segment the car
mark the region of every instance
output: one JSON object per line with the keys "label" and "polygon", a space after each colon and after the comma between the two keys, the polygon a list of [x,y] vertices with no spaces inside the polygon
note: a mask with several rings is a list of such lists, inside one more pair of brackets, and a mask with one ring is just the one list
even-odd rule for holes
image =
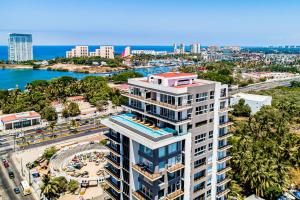
{"label": "car", "polygon": [[42,133],[43,131],[43,130],[39,128],[40,129],[36,129],[36,133]]}
{"label": "car", "polygon": [[20,193],[20,189],[18,188],[14,188],[14,190],[15,194],[19,194]]}
{"label": "car", "polygon": [[10,179],[14,179],[15,177],[14,172],[10,170],[9,169],[8,174]]}
{"label": "car", "polygon": [[8,162],[4,162],[4,167],[6,168],[10,167],[9,166]]}
{"label": "car", "polygon": [[5,138],[0,138],[0,142],[3,142],[8,140]]}

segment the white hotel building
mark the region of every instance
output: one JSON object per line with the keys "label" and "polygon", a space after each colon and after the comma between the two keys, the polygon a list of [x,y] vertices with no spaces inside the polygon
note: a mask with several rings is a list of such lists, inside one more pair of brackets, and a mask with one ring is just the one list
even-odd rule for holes
{"label": "white hotel building", "polygon": [[111,176],[106,180],[107,186],[104,191],[113,199],[129,200],[133,199],[144,200],[174,199],[179,200],[200,200],[204,199],[225,200],[228,193],[230,178],[226,175],[230,169],[229,162],[231,157],[228,151],[231,147],[227,139],[232,135],[227,128],[232,124],[228,119],[228,92],[227,85],[222,85],[218,82],[197,79],[195,74],[170,72],[161,74],[152,75],[147,78],[136,78],[128,80],[129,88],[129,93],[124,95],[129,98],[128,104],[124,106],[128,112],[102,120],[103,124],[111,129],[106,134],[109,139],[107,146],[111,153],[106,157],[108,162],[106,170]]}

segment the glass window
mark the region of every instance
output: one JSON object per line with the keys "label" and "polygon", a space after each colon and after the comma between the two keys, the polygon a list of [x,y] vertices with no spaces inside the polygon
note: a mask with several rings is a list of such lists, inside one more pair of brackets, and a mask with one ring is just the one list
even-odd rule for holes
{"label": "glass window", "polygon": [[213,131],[209,131],[209,138],[213,138]]}
{"label": "glass window", "polygon": [[213,103],[209,105],[209,110],[210,112],[214,111],[214,103]]}
{"label": "glass window", "polygon": [[210,99],[214,99],[214,91],[210,91]]}
{"label": "glass window", "polygon": [[202,158],[194,162],[194,168],[197,168],[198,167],[206,164],[206,158]]}
{"label": "glass window", "polygon": [[213,143],[209,143],[208,145],[208,149],[209,151],[213,149]]}
{"label": "glass window", "polygon": [[165,156],[166,152],[166,151],[165,147],[161,147],[160,149],[159,147],[159,156],[160,158]]}
{"label": "glass window", "polygon": [[204,106],[200,106],[196,107],[196,111],[195,114],[198,115],[202,114],[207,113],[207,110],[208,106],[206,105],[202,105]]}
{"label": "glass window", "polygon": [[172,143],[174,144],[170,144],[168,147],[168,153],[170,154],[177,151],[177,143]]}
{"label": "glass window", "polygon": [[165,167],[165,161],[161,161],[160,163],[159,161],[159,169],[164,169]]}
{"label": "glass window", "polygon": [[199,143],[203,141],[205,141],[206,137],[206,133],[205,133],[195,136],[195,144]]}
{"label": "glass window", "polygon": [[200,147],[195,149],[195,151],[194,155],[197,156],[198,156],[205,153],[206,147],[207,146],[202,146]]}
{"label": "glass window", "polygon": [[206,92],[202,93],[196,94],[196,102],[199,102],[207,100],[208,96],[208,94],[209,93]]}

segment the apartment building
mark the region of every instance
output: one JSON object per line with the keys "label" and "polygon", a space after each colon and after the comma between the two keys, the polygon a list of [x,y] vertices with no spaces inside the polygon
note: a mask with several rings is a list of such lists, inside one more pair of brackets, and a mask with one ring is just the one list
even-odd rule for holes
{"label": "apartment building", "polygon": [[190,47],[190,53],[193,54],[200,54],[201,52],[201,47],[199,43],[193,43],[195,44],[191,44]]}
{"label": "apartment building", "polygon": [[89,53],[88,46],[74,46],[76,47],[70,50],[72,51],[68,51],[66,52],[66,56],[67,58],[80,57],[88,57],[89,55]]}
{"label": "apartment building", "polygon": [[224,200],[229,191],[229,179],[227,174],[230,169],[229,162],[231,157],[228,151],[231,146],[227,140],[231,135],[227,128],[231,125],[228,119],[228,90],[227,85],[222,85],[218,82],[197,79],[197,74],[169,72],[142,78],[136,78],[128,80],[129,92],[123,95],[128,97],[128,103],[124,106],[127,112],[102,120],[103,124],[111,129],[105,135],[110,139],[106,147],[111,151],[107,157],[108,163],[105,170],[111,175],[106,181],[107,185],[105,192],[113,199],[129,200],[133,199],[140,200],[157,200],[161,199],[192,200],[213,199]]}
{"label": "apartment building", "polygon": [[32,36],[31,34],[27,34],[11,33],[10,35],[9,33],[8,46],[8,57],[9,61],[22,61],[33,60],[33,55],[32,40]]}

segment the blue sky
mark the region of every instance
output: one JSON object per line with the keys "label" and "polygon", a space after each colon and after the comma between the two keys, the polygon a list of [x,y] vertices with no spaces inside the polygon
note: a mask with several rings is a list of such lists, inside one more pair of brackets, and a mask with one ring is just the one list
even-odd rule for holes
{"label": "blue sky", "polygon": [[7,34],[11,32],[32,33],[35,45],[42,45],[91,44],[158,45],[169,45],[175,42],[182,42],[187,43],[198,42],[204,45],[240,45],[247,46],[270,45],[300,45],[300,0],[187,0],[69,0],[0,0],[0,45],[7,45]]}

